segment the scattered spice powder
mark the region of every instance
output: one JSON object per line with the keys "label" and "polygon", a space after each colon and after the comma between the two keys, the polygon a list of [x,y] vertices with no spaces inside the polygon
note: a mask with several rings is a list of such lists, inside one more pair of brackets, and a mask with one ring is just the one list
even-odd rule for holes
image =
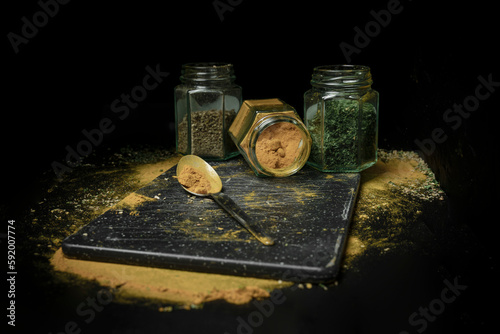
{"label": "scattered spice powder", "polygon": [[426,216],[436,218],[446,214],[446,207],[445,195],[433,173],[423,159],[419,157],[417,153],[409,151],[389,151],[378,149],[378,155],[379,159],[375,165],[361,172],[361,181],[355,211],[353,215],[346,247],[344,262],[344,269],[353,268],[357,260],[364,257],[365,252],[373,254],[384,254],[388,252],[410,249],[413,245],[411,234],[417,230],[419,224],[427,220]]}
{"label": "scattered spice powder", "polygon": [[211,186],[209,181],[204,177],[202,173],[199,172],[194,168],[190,166],[184,166],[179,176],[178,175],[178,180],[183,186],[187,188],[191,191],[198,194],[207,194],[211,190]]}
{"label": "scattered spice powder", "polygon": [[[217,299],[236,304],[245,304],[254,299],[266,298],[269,291],[290,287],[294,283],[281,281],[128,265],[65,258],[60,247],[63,238],[101,214],[113,204],[130,208],[152,199],[129,191],[135,191],[176,164],[181,156],[172,156],[166,159],[164,151],[159,150],[147,154],[150,160],[155,156],[159,160],[126,162],[118,169],[110,169],[102,166],[86,164],[74,169],[71,180],[46,187],[48,196],[30,211],[26,218],[31,220],[30,229],[40,231],[29,238],[34,241],[25,245],[33,253],[36,259],[49,258],[50,262],[42,260],[36,268],[37,272],[46,271],[49,264],[57,273],[50,271],[45,275],[51,278],[41,287],[54,288],[59,280],[68,279],[68,284],[77,285],[75,289],[86,287],[88,281],[113,288],[114,301],[118,303],[144,303],[148,305],[169,305],[160,307],[158,311],[170,311],[180,309],[196,309],[201,304]],[[384,254],[411,247],[412,242],[407,233],[414,231],[411,227],[422,215],[447,214],[445,196],[428,165],[415,152],[378,150],[379,161],[375,165],[361,173],[362,177],[356,208],[353,217],[342,270],[358,270],[357,263],[369,253]],[[141,151],[130,151],[131,155],[115,156],[113,162],[125,159],[136,159]],[[61,219],[74,222],[71,226],[61,225]],[[256,194],[252,191],[245,200],[251,202]],[[94,188],[84,188],[87,183],[93,184]],[[234,240],[234,236],[223,236],[229,238]]]}
{"label": "scattered spice powder", "polygon": [[82,278],[96,281],[100,284],[113,289],[114,301],[125,303],[136,302],[140,300],[151,299],[151,304],[170,303],[186,309],[215,300],[224,300],[230,303],[239,305],[248,303],[255,299],[269,298],[269,291],[280,288],[291,286],[292,282],[284,282],[273,280],[185,271],[111,263],[81,260],[66,258],[60,247],[53,255],[49,262],[56,271],[67,272],[78,275]]}
{"label": "scattered spice powder", "polygon": [[268,127],[260,134],[256,144],[256,148],[255,150],[257,159],[262,166],[273,169],[285,168],[291,165],[297,158],[300,152],[299,145],[302,139],[300,131],[294,124],[287,122],[279,122]]}

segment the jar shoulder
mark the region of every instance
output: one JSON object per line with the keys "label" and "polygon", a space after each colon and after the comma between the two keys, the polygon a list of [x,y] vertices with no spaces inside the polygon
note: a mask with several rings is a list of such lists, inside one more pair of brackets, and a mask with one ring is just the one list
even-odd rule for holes
{"label": "jar shoulder", "polygon": [[324,89],[312,88],[304,93],[304,100],[319,100],[342,99],[346,99],[357,100],[355,99],[363,100],[367,99],[378,98],[379,94],[377,90],[371,89],[353,91],[349,91],[330,89]]}

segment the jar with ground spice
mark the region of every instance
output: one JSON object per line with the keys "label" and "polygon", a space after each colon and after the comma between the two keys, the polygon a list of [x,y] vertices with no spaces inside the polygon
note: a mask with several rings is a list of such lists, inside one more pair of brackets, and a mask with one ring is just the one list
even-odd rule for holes
{"label": "jar with ground spice", "polygon": [[310,133],[312,140],[312,146],[308,164],[324,172],[359,172],[373,165],[377,160],[378,130],[378,111],[379,93],[371,88],[372,78],[369,67],[358,65],[328,65],[314,68],[311,82],[312,88],[304,94],[304,116],[306,126]]}
{"label": "jar with ground spice", "polygon": [[234,119],[241,105],[242,99],[241,87],[234,83],[235,77],[232,64],[222,63],[189,63],[183,65],[180,78],[181,84],[175,87],[175,104],[176,148],[179,153],[197,155],[207,160],[225,160],[239,154],[238,150],[228,135],[228,130]]}
{"label": "jar with ground spice", "polygon": [[311,138],[305,126],[294,108],[278,99],[265,99],[261,100],[245,100],[242,105],[233,123],[229,129],[229,134],[248,163],[257,176],[269,176],[282,177],[294,174],[304,166],[309,156],[311,148]]}

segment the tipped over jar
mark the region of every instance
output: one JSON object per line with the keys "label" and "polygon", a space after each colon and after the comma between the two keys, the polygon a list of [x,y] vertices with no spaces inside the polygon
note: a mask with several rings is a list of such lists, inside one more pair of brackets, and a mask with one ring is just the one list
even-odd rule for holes
{"label": "tipped over jar", "polygon": [[359,172],[375,164],[377,160],[378,130],[378,113],[379,93],[371,88],[372,78],[369,67],[358,65],[328,65],[314,68],[311,82],[312,88],[304,94],[304,120],[312,139],[311,153],[309,157],[308,164],[315,168],[324,172]]}
{"label": "tipped over jar", "polygon": [[257,176],[267,176],[282,177],[289,176],[297,172],[305,165],[310,153],[311,139],[307,130],[294,108],[280,100],[275,99],[245,100],[235,120],[228,132],[247,162]]}

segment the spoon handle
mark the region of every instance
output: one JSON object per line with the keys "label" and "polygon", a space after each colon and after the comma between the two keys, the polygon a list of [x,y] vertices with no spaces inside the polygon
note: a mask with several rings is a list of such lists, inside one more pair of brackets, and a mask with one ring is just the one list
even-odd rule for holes
{"label": "spoon handle", "polygon": [[223,208],[229,213],[244,227],[262,243],[265,245],[274,245],[274,240],[265,233],[262,228],[260,224],[256,221],[251,219],[230,197],[221,192],[209,194],[222,208]]}

